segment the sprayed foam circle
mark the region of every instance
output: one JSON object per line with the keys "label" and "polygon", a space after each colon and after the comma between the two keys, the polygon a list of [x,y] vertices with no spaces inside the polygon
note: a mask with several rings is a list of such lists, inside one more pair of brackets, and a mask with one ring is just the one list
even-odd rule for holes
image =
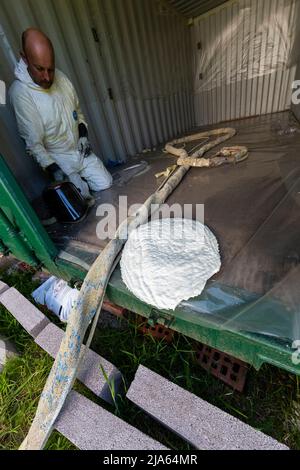
{"label": "sprayed foam circle", "polygon": [[174,309],[182,301],[201,294],[208,279],[218,272],[221,266],[220,255],[216,238],[209,228],[198,221],[187,219],[174,218],[170,219],[154,220],[135,229],[130,235],[124,247],[120,264],[122,279],[129,290],[139,299],[160,309]]}

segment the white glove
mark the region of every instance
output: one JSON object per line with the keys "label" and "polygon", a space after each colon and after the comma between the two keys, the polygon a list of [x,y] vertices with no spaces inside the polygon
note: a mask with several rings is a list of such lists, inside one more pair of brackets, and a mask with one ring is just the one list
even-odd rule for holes
{"label": "white glove", "polygon": [[80,137],[78,141],[78,151],[80,152],[81,156],[85,158],[86,157],[90,155],[92,151],[90,143],[87,137]]}

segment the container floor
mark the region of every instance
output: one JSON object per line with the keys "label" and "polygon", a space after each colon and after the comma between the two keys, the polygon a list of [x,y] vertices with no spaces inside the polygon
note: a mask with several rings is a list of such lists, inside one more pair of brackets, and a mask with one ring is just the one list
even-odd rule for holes
{"label": "container floor", "polygon": [[[232,329],[243,329],[290,340],[300,339],[300,318],[299,314],[300,296],[299,282],[300,238],[299,210],[300,196],[300,126],[289,111],[229,122],[203,128],[202,130],[225,127],[234,127],[237,131],[236,136],[219,147],[244,144],[249,150],[248,160],[236,165],[227,165],[212,169],[192,168],[167,201],[169,205],[179,203],[183,209],[184,204],[193,204],[193,217],[196,217],[196,204],[204,204],[204,222],[218,238],[222,262],[221,271],[211,279],[202,295],[184,304],[182,308],[205,314],[213,315]],[[85,253],[85,261],[90,264],[108,240],[99,239],[100,224],[107,215],[98,213],[100,204],[113,204],[118,215],[120,196],[127,196],[127,206],[144,202],[161,182],[154,176],[176,162],[176,158],[165,154],[160,150],[134,157],[124,165],[114,169],[114,186],[108,190],[95,194],[97,204],[80,224],[51,226],[48,230],[51,238],[66,251],[75,254]],[[125,169],[144,161],[142,173],[134,176],[135,169]],[[218,147],[207,154],[217,152]]]}

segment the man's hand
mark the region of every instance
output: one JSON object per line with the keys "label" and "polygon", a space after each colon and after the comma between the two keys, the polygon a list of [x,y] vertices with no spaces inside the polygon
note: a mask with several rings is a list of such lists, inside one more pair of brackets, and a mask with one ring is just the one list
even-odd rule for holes
{"label": "man's hand", "polygon": [[84,158],[90,155],[92,151],[90,143],[88,139],[88,131],[86,126],[84,123],[80,123],[78,126],[79,139],[78,142],[78,150],[83,158]]}
{"label": "man's hand", "polygon": [[78,141],[78,149],[80,153],[84,158],[90,155],[92,151],[90,143],[87,137],[83,136],[85,137],[80,137]]}
{"label": "man's hand", "polygon": [[46,171],[51,179],[52,181],[59,182],[63,181],[65,179],[65,175],[58,165],[56,163],[52,163],[52,164],[47,167],[46,166]]}

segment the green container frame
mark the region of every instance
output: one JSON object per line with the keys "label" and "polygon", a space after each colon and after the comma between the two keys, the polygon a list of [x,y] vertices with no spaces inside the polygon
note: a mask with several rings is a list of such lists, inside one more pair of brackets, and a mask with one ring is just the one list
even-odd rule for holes
{"label": "green container frame", "polygon": [[[150,306],[139,300],[128,291],[122,282],[118,267],[112,276],[108,285],[106,294],[108,299],[116,304],[128,309],[149,319],[149,322],[162,324],[195,340],[227,353],[248,363],[258,370],[265,363],[281,368],[294,374],[300,375],[300,358],[295,360],[295,350],[277,339],[243,331],[230,331],[222,328],[214,323],[213,319],[209,320],[198,314],[197,317],[181,308],[177,308],[172,316],[167,312],[155,310]],[[2,156],[0,154],[0,252],[5,254],[12,253],[15,257],[32,265],[48,271],[54,275],[69,281],[83,280],[86,274],[86,270],[79,266],[59,258],[59,251],[44,228]]]}

